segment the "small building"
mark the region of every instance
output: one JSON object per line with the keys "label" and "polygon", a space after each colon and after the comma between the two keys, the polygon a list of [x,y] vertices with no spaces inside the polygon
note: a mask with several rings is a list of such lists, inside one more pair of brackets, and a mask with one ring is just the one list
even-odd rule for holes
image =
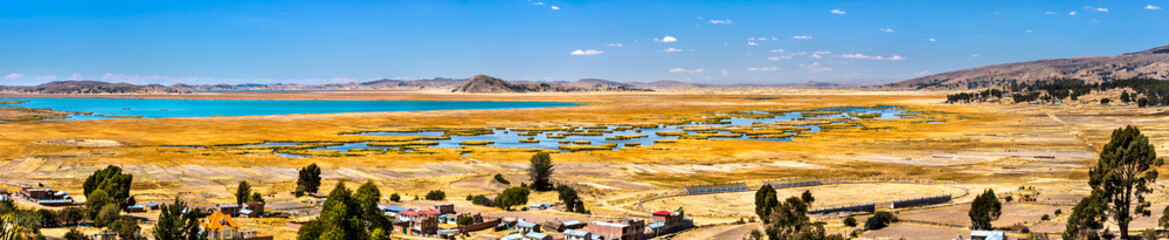
{"label": "small building", "polygon": [[265,209],[264,211],[265,203],[263,202],[249,202],[244,204],[243,208],[238,211],[239,216],[245,216],[251,218],[260,217],[264,215]]}
{"label": "small building", "polygon": [[667,234],[681,231],[693,227],[693,222],[689,219],[685,218],[684,213],[685,212],[680,209],[674,212],[660,211],[652,213],[653,217],[653,222],[648,225],[654,236],[659,236],[663,234]]}
{"label": "small building", "polygon": [[645,238],[644,234],[646,225],[644,220],[634,219],[625,219],[611,222],[601,221],[593,221],[588,226],[588,230],[593,236],[608,240],[641,240]]}
{"label": "small building", "polygon": [[240,208],[241,209],[239,204],[231,203],[227,204],[220,204],[216,205],[215,209],[216,209],[220,212],[233,216],[238,216],[239,212]]}
{"label": "small building", "polygon": [[453,204],[438,204],[433,207],[433,210],[437,210],[439,214],[451,214],[456,213]]}
{"label": "small building", "polygon": [[528,232],[523,235],[525,239],[530,240],[553,240],[552,236],[544,233],[536,232]]}
{"label": "small building", "polygon": [[970,237],[971,235],[971,240],[1004,240],[1005,236],[1004,232],[1000,231],[990,231],[976,230],[971,232]]}
{"label": "small building", "polygon": [[127,206],[125,210],[127,212],[147,212],[147,209],[145,205],[130,205],[132,206]]}
{"label": "small building", "polygon": [[43,188],[22,188],[20,192],[17,193],[17,196],[29,201],[45,206],[64,206],[73,205],[74,201],[70,195],[64,191],[54,191],[53,189]]}
{"label": "small building", "polygon": [[538,210],[545,210],[551,207],[552,206],[551,204],[543,203],[533,203],[529,205],[528,209],[533,211]]}
{"label": "small building", "polygon": [[578,229],[586,227],[587,225],[578,220],[566,220],[568,221],[564,221],[560,224],[562,228],[567,229]]}
{"label": "small building", "polygon": [[565,236],[565,239],[572,240],[591,240],[591,236],[592,236],[589,232],[580,230],[573,229],[569,229],[562,232]]}
{"label": "small building", "polygon": [[232,219],[230,215],[221,211],[216,211],[202,220],[200,225],[203,232],[207,233],[208,238],[214,240],[230,240],[242,238],[239,229],[239,225]]}
{"label": "small building", "polygon": [[391,216],[396,217],[397,214],[403,211],[410,210],[407,208],[398,206],[394,206],[390,205],[392,206],[379,206],[378,208],[385,214]]}
{"label": "small building", "polygon": [[516,231],[521,232],[519,233],[537,232],[541,232],[541,229],[539,224],[531,222],[523,221],[519,221],[515,226]]}
{"label": "small building", "polygon": [[512,234],[508,234],[500,238],[500,240],[523,240],[525,236],[519,233],[510,233]]}

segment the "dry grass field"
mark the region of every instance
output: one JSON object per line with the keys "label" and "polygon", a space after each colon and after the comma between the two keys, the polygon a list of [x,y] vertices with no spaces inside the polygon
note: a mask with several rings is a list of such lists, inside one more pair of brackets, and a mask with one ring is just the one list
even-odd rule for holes
{"label": "dry grass field", "polygon": [[[170,145],[214,145],[258,143],[268,141],[353,141],[386,140],[375,136],[343,135],[339,133],[374,129],[436,127],[500,127],[659,123],[706,116],[714,112],[758,110],[796,110],[822,107],[896,105],[922,116],[904,119],[862,119],[857,122],[871,129],[849,128],[802,134],[790,142],[739,140],[688,140],[608,151],[592,151],[551,154],[557,166],[554,181],[575,186],[584,196],[588,208],[598,216],[647,216],[633,205],[644,195],[676,191],[683,185],[796,177],[908,177],[945,180],[1009,189],[1024,185],[1073,200],[1086,194],[1087,169],[1113,129],[1126,125],[1138,125],[1163,155],[1169,154],[1169,115],[1158,109],[1138,109],[1130,106],[1070,103],[1060,105],[942,104],[945,93],[826,90],[749,89],[717,92],[548,94],[463,94],[381,91],[327,92],[232,92],[145,96],[107,96],[137,98],[249,99],[475,100],[576,102],[582,106],[535,109],[392,112],[233,117],[8,122],[0,124],[0,183],[16,186],[44,185],[79,193],[83,177],[106,165],[119,165],[135,175],[134,194],[140,202],[164,202],[178,195],[200,204],[232,202],[231,192],[238,181],[248,179],[262,194],[286,198],[295,185],[296,169],[315,162],[324,168],[322,191],[329,191],[337,181],[347,181],[352,188],[365,181],[374,181],[384,193],[402,193],[409,199],[438,188],[460,203],[467,194],[494,194],[504,187],[488,179],[501,172],[516,185],[526,180],[522,174],[531,153],[511,150],[477,151],[464,155],[456,149],[436,149],[430,154],[402,153],[331,157],[287,158],[269,152],[222,148],[190,149],[163,147]],[[866,187],[841,185],[837,188],[812,188],[820,206],[851,202],[869,195],[856,192],[911,196],[937,191],[928,187]],[[654,202],[654,208],[675,209],[681,205],[690,213],[716,212],[742,208],[750,199],[733,195],[696,196],[694,201]],[[264,225],[281,240],[292,235],[281,223],[248,222],[249,226]],[[738,220],[738,217],[696,217],[698,225]],[[732,207],[711,210],[716,201],[729,201]],[[532,202],[555,202],[555,195],[540,196]],[[1156,200],[1163,201],[1165,193],[1158,190]]]}
{"label": "dry grass field", "polygon": [[[916,198],[948,194],[959,195],[963,190],[947,186],[937,185],[905,184],[845,184],[795,188],[777,189],[777,195],[781,200],[791,197],[798,197],[805,191],[812,191],[816,197],[813,208],[853,205],[859,204],[888,202],[895,200]],[[668,210],[683,207],[689,215],[707,217],[755,217],[754,192],[741,192],[692,195],[654,200],[643,203],[644,207],[651,210],[664,209]]]}

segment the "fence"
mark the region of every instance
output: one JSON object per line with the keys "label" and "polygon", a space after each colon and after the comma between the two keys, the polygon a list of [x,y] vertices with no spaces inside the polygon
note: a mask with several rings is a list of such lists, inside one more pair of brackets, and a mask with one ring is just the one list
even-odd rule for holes
{"label": "fence", "polygon": [[733,192],[748,191],[750,190],[746,184],[741,182],[736,183],[709,184],[703,185],[695,185],[685,186],[686,191],[690,194],[701,194],[714,193]]}
{"label": "fence", "polygon": [[926,205],[939,204],[951,201],[953,196],[946,194],[948,195],[943,195],[903,200],[894,201],[892,205],[893,208],[903,208],[921,206]]}

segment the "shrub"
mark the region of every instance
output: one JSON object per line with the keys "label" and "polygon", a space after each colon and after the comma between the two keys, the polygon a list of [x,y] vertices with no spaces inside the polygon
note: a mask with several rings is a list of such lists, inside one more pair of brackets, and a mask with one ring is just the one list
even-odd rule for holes
{"label": "shrub", "polygon": [[1042,221],[1046,221],[1050,220],[1050,216],[1047,214],[1043,214],[1045,215],[1042,215],[1040,220]]}
{"label": "shrub", "polygon": [[440,190],[432,190],[425,195],[425,199],[428,200],[432,200],[436,201],[445,200],[445,192],[444,192]]}
{"label": "shrub", "polygon": [[500,174],[496,174],[495,176],[494,174],[494,180],[497,182],[502,183],[500,184],[510,185],[510,181],[509,181],[506,179]]}
{"label": "shrub", "polygon": [[897,221],[896,217],[893,213],[882,211],[876,213],[866,221],[864,228],[867,230],[872,230],[881,229],[888,226],[889,223],[892,223]]}
{"label": "shrub", "polygon": [[398,193],[394,193],[390,195],[390,200],[394,202],[400,202],[401,198],[401,197]]}
{"label": "shrub", "polygon": [[854,217],[850,216],[843,220],[843,224],[849,227],[856,227],[858,223],[857,224],[857,220]]}

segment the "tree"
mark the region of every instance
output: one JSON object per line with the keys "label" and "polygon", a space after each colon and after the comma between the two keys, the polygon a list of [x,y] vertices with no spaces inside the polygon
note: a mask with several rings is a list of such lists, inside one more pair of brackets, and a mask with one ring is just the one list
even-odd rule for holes
{"label": "tree", "polygon": [[497,174],[493,177],[495,181],[501,183],[501,184],[510,185],[510,181],[506,180],[501,174]]}
{"label": "tree", "polygon": [[95,171],[92,175],[87,178],[83,184],[84,195],[88,198],[90,195],[98,190],[104,191],[112,202],[120,206],[124,207],[129,205],[127,200],[130,198],[130,190],[133,179],[133,175],[129,174],[123,174],[122,169],[116,166],[111,165],[106,168],[101,170]]}
{"label": "tree", "polygon": [[237,187],[235,195],[236,203],[242,206],[243,204],[247,202],[251,196],[251,188],[250,184],[246,181],[240,181]]}
{"label": "tree", "polygon": [[527,187],[513,187],[506,189],[500,194],[495,198],[495,205],[505,210],[510,211],[512,206],[519,206],[527,204],[530,191]]}
{"label": "tree", "polygon": [[39,209],[34,212],[36,216],[40,219],[40,225],[43,227],[57,227],[61,225],[61,222],[57,212],[45,209]]}
{"label": "tree", "polygon": [[390,195],[390,200],[394,202],[400,202],[401,198],[401,197],[398,193],[394,193]]}
{"label": "tree", "polygon": [[[571,212],[580,212],[575,209],[580,201],[579,197],[576,191],[570,187],[565,185],[561,185],[557,188],[558,194],[558,199],[565,204],[566,211]],[[583,211],[583,205],[579,205],[581,209],[580,211]]]}
{"label": "tree", "polygon": [[850,216],[843,220],[843,224],[849,227],[856,227],[858,223],[856,219],[854,217]]}
{"label": "tree", "polygon": [[893,213],[882,211],[876,213],[866,221],[864,228],[867,230],[872,230],[881,229],[887,226],[890,223],[898,221],[896,217]]}
{"label": "tree", "polygon": [[528,172],[531,182],[531,189],[537,191],[542,191],[551,190],[552,186],[549,180],[554,171],[554,166],[548,153],[540,152],[532,156]]}
{"label": "tree", "polygon": [[773,212],[770,217],[772,218],[771,223],[766,226],[766,232],[769,238],[773,240],[804,239],[843,239],[843,236],[826,236],[824,227],[822,223],[813,223],[807,215],[808,205],[801,198],[795,197],[791,197],[775,207]]}
{"label": "tree", "polygon": [[467,215],[463,215],[458,218],[457,223],[460,226],[465,226],[473,224],[475,220],[474,217]]}
{"label": "tree", "polygon": [[765,224],[770,223],[771,219],[771,214],[774,208],[779,205],[778,199],[776,195],[776,191],[768,184],[764,184],[755,194],[755,212]]}
{"label": "tree", "polygon": [[1119,228],[1121,238],[1126,240],[1129,236],[1129,225],[1133,219],[1133,215],[1144,216],[1152,215],[1149,209],[1150,203],[1146,201],[1144,195],[1154,190],[1148,186],[1156,181],[1158,174],[1156,167],[1161,166],[1164,161],[1157,159],[1154,146],[1150,144],[1147,137],[1142,134],[1136,127],[1128,126],[1113,131],[1111,141],[1102,149],[1098,162],[1089,172],[1089,184],[1094,189],[1100,190],[1110,202],[1108,212]]}
{"label": "tree", "polygon": [[156,240],[201,240],[207,238],[204,232],[201,231],[199,220],[197,213],[197,209],[189,209],[185,202],[176,198],[173,204],[161,204],[159,217],[153,228],[152,234]]}
{"label": "tree", "polygon": [[84,209],[77,207],[68,207],[64,209],[62,209],[60,213],[57,214],[60,219],[62,224],[71,226],[79,223],[85,219],[86,213]]}
{"label": "tree", "polygon": [[120,207],[113,203],[109,203],[102,207],[101,207],[99,212],[93,220],[93,225],[96,227],[104,227],[113,223],[119,218],[120,211]]}
{"label": "tree", "polygon": [[112,202],[106,192],[99,189],[87,195],[85,206],[86,211],[87,209],[87,214],[90,219],[95,219],[103,206],[109,204],[113,203]]}
{"label": "tree", "polygon": [[141,229],[140,228],[136,219],[129,217],[121,217],[115,221],[110,228],[117,233],[120,238],[124,240],[131,240],[136,239]]}
{"label": "tree", "polygon": [[1062,235],[1062,239],[1072,240],[1099,239],[1098,230],[1104,228],[1104,224],[1107,219],[1106,214],[1108,207],[1108,201],[1103,193],[1097,189],[1092,192],[1090,196],[1084,198],[1073,208],[1071,213],[1065,226],[1065,231]]}
{"label": "tree", "polygon": [[1163,209],[1162,214],[1162,215],[1158,220],[1158,226],[1164,229],[1169,230],[1169,206],[1167,206]]}
{"label": "tree", "polygon": [[445,200],[446,196],[445,192],[444,192],[440,190],[432,190],[425,195],[425,199],[428,200],[438,201]]}
{"label": "tree", "polygon": [[491,207],[495,206],[495,204],[493,200],[486,197],[487,196],[481,195],[476,195],[472,197],[471,202],[476,205]]}
{"label": "tree", "polygon": [[297,190],[309,193],[315,194],[319,189],[321,182],[321,169],[314,163],[299,170],[298,178],[297,183]]}
{"label": "tree", "polygon": [[265,201],[262,195],[258,192],[253,192],[251,196],[249,197],[248,202],[263,202]]}
{"label": "tree", "polygon": [[341,181],[336,186],[322,205],[322,211],[318,218],[307,223],[298,231],[298,239],[304,240],[313,239],[374,239],[374,233],[380,232],[378,237],[383,239],[388,238],[389,226],[389,220],[376,209],[377,203],[380,198],[380,191],[369,181],[354,193],[347,189]]}
{"label": "tree", "polygon": [[972,223],[972,228],[978,230],[988,230],[993,229],[992,222],[1001,216],[1002,203],[998,201],[997,196],[992,189],[987,189],[973,200],[971,207],[968,213]]}
{"label": "tree", "polygon": [[80,231],[76,228],[72,228],[62,237],[66,240],[89,240],[89,238],[85,236],[85,234]]}
{"label": "tree", "polygon": [[1108,98],[1104,98],[1100,100],[1100,103],[1103,104],[1108,104],[1112,101]]}

